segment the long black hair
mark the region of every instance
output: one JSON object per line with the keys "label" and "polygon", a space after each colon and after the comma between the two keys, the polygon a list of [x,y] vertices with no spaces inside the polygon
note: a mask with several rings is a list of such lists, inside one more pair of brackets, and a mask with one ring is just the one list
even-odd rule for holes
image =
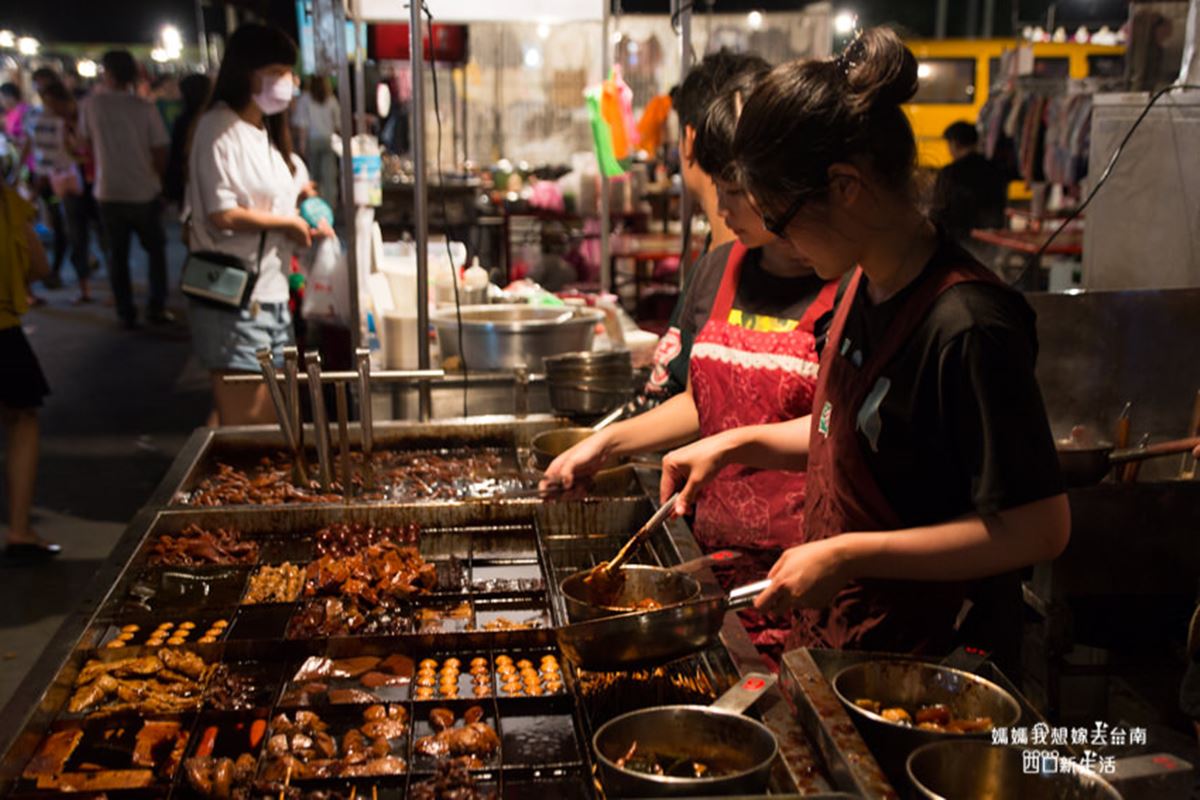
{"label": "long black hair", "polygon": [[[278,28],[252,23],[242,25],[229,38],[212,92],[210,107],[223,102],[236,112],[242,110],[253,100],[253,74],[256,70],[273,65],[294,66],[298,53],[297,45],[288,35]],[[283,156],[289,170],[295,172],[291,157],[293,149],[288,118],[289,111],[285,110],[279,114],[263,117],[271,141]]]}

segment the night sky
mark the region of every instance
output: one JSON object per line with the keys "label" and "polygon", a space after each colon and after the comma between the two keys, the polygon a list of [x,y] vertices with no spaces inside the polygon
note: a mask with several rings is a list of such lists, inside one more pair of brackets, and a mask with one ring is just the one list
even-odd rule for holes
{"label": "night sky", "polygon": [[[169,22],[179,27],[187,42],[195,41],[195,0],[13,0],[0,14],[0,24],[48,41],[149,43],[154,40],[162,25]],[[848,8],[856,11],[865,24],[895,23],[913,35],[932,35],[937,0],[834,0],[835,9]],[[1127,15],[1128,0],[1057,0],[1058,16],[1070,28],[1082,23],[1119,22]],[[1042,21],[1052,0],[996,0],[996,35],[1010,34],[1013,3],[1018,2],[1021,22]],[[798,0],[715,0],[714,11],[787,10],[796,8]],[[260,6],[277,22],[287,28],[294,27],[293,0],[241,0]],[[619,0],[624,13],[652,12],[667,13],[668,0]],[[950,0],[949,35],[962,35],[966,19],[966,0]],[[209,26],[220,25],[221,15],[219,9],[208,9]],[[706,9],[707,0],[694,0],[695,11]],[[985,0],[978,0],[981,9]]]}

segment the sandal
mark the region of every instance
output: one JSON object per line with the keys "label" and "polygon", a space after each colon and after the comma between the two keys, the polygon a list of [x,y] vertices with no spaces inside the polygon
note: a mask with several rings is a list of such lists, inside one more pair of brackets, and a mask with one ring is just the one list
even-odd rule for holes
{"label": "sandal", "polygon": [[4,550],[4,558],[14,560],[45,560],[58,556],[61,552],[61,546],[53,543],[33,542],[8,543]]}

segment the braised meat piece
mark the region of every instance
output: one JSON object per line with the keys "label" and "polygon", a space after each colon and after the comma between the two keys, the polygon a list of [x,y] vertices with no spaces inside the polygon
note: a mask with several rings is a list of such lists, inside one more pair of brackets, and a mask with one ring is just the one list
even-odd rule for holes
{"label": "braised meat piece", "polygon": [[220,528],[213,530],[206,530],[192,523],[177,535],[163,534],[154,544],[149,557],[149,564],[156,565],[189,566],[212,564],[243,564],[254,563],[258,557],[259,548],[256,542],[243,540],[240,533],[231,529]]}
{"label": "braised meat piece", "polygon": [[104,663],[97,661],[89,661],[80,672],[75,691],[68,703],[69,713],[97,712],[108,713],[135,711],[151,714],[179,714],[200,706],[204,684],[211,668],[202,658],[194,653],[174,650],[162,650],[157,655]]}
{"label": "braised meat piece", "polygon": [[494,800],[495,796],[494,792],[486,792],[478,787],[469,770],[471,766],[470,759],[454,759],[439,763],[435,775],[431,778],[412,785],[409,795],[410,800]]}
{"label": "braised meat piece", "polygon": [[482,708],[474,705],[465,712],[462,726],[453,727],[454,715],[446,708],[434,708],[430,714],[430,723],[436,731],[432,736],[420,737],[413,746],[416,752],[435,758],[443,758],[449,756],[469,756],[484,758],[493,755],[500,747],[499,737],[491,726],[482,721],[484,714]]}

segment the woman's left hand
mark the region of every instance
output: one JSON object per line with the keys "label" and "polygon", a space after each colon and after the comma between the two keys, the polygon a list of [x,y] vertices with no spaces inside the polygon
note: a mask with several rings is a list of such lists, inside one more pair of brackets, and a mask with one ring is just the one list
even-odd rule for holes
{"label": "woman's left hand", "polygon": [[795,607],[819,608],[827,605],[850,578],[842,549],[834,538],[817,541],[797,546],[786,550],[767,575],[773,583],[755,600],[755,607],[762,611],[782,612]]}
{"label": "woman's left hand", "polygon": [[314,230],[313,233],[314,238],[327,238],[335,236],[335,233],[328,221],[322,219]]}

